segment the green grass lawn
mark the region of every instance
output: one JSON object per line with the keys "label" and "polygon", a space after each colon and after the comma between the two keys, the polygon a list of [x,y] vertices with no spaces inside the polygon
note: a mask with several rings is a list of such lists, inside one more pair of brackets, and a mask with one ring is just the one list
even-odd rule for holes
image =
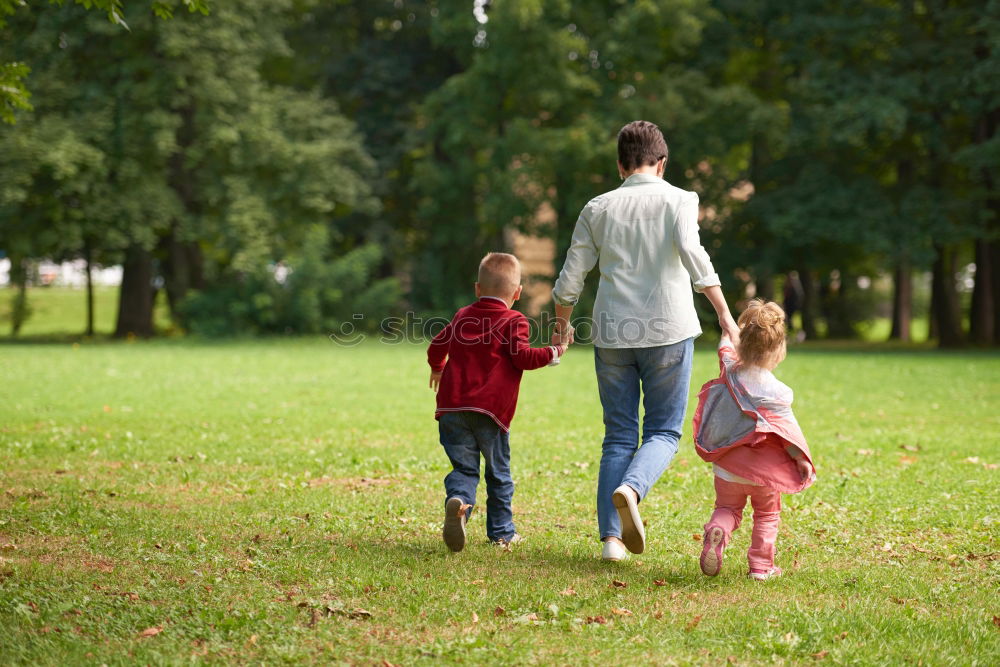
{"label": "green grass lawn", "polygon": [[[678,457],[642,506],[650,543],[646,553],[618,566],[600,563],[593,498],[603,430],[590,349],[572,349],[561,366],[526,374],[512,434],[516,522],[528,541],[508,552],[486,544],[482,509],[473,514],[467,550],[451,555],[439,539],[447,461],[439,446],[422,347],[367,344],[348,350],[321,339],[213,344],[182,341],[122,344],[0,345],[0,664],[248,662],[638,664],[891,663],[996,664],[1000,642],[1000,355],[855,347],[794,347],[777,374],[796,390],[796,412],[817,458],[819,482],[801,495],[786,497],[777,559],[787,576],[762,584],[745,579],[749,521],[737,532],[720,577],[707,579],[698,570],[699,534],[712,506],[712,472],[693,452],[688,425]],[[712,349],[697,351],[693,390],[716,373]]]}
{"label": "green grass lawn", "polygon": [[[20,336],[27,338],[63,338],[82,335],[86,330],[86,290],[64,287],[35,287],[28,290],[29,317],[22,326]],[[94,329],[97,336],[108,336],[114,332],[117,315],[119,289],[115,287],[94,287]],[[11,306],[15,291],[12,287],[0,289],[0,338],[9,336],[11,328]],[[160,290],[157,295],[154,317],[155,324],[161,331],[170,327],[170,319],[164,291]]]}

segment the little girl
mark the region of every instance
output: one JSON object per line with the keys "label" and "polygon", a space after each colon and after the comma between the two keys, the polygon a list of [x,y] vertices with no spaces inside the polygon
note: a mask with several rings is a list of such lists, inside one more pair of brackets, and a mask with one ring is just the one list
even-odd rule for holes
{"label": "little girl", "polygon": [[735,348],[729,338],[724,336],[719,347],[721,376],[702,386],[693,422],[695,447],[701,458],[714,464],[716,499],[714,512],[704,528],[703,548],[700,560],[701,570],[708,576],[718,575],[722,564],[722,553],[734,531],[739,527],[748,496],[753,508],[753,526],[748,557],[751,578],[760,581],[781,575],[781,569],[774,565],[774,547],[779,525],[782,493],[796,493],[807,487],[816,479],[808,447],[791,409],[793,392],[771,373],[786,356],[785,315],[779,305],[754,299],[739,317],[740,339]]}

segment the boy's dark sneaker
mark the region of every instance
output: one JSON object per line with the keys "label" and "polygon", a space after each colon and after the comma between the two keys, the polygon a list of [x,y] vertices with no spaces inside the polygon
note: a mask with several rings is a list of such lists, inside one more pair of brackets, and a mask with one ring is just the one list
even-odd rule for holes
{"label": "boy's dark sneaker", "polygon": [[464,548],[466,541],[466,511],[469,506],[464,503],[460,497],[450,497],[446,503],[445,518],[442,535],[445,543],[452,552],[459,552]]}
{"label": "boy's dark sneaker", "polygon": [[509,550],[510,550],[513,545],[522,543],[527,539],[518,533],[514,533],[509,539],[499,539],[491,541],[493,545]]}
{"label": "boy's dark sneaker", "polygon": [[700,559],[700,564],[702,572],[708,576],[716,576],[720,572],[722,563],[725,538],[724,530],[718,526],[710,526],[705,531],[703,538],[703,547]]}

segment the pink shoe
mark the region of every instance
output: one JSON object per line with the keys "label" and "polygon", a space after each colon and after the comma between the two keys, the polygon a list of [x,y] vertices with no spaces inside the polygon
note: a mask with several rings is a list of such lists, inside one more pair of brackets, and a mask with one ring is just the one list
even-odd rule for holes
{"label": "pink shoe", "polygon": [[703,541],[703,548],[700,559],[700,564],[702,572],[708,576],[715,576],[720,572],[722,563],[725,535],[723,529],[718,526],[711,526],[705,530]]}
{"label": "pink shoe", "polygon": [[767,570],[750,569],[749,578],[759,581],[765,581],[772,578],[780,577],[782,573],[781,567],[773,566]]}

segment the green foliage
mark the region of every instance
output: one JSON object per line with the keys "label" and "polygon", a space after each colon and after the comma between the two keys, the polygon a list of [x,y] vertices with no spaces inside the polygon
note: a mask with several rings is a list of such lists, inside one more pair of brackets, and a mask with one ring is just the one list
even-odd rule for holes
{"label": "green foliage", "polygon": [[23,84],[23,80],[30,71],[29,67],[23,63],[13,62],[15,63],[0,63],[0,120],[7,123],[14,123],[16,110],[30,110],[32,107],[30,103],[30,93]]}
{"label": "green foliage", "polygon": [[[314,334],[335,332],[345,323],[363,330],[374,331],[380,319],[395,309],[401,297],[398,280],[392,277],[378,278],[378,270],[383,258],[382,250],[375,244],[362,245],[339,257],[331,257],[329,233],[323,226],[314,226],[309,229],[299,250],[288,257],[285,264],[256,271],[237,274],[210,288],[191,294],[181,305],[182,319],[192,332],[204,336],[225,336],[270,333]],[[287,270],[287,277],[279,280],[279,274]],[[355,314],[364,316],[363,320],[355,319]]]}

